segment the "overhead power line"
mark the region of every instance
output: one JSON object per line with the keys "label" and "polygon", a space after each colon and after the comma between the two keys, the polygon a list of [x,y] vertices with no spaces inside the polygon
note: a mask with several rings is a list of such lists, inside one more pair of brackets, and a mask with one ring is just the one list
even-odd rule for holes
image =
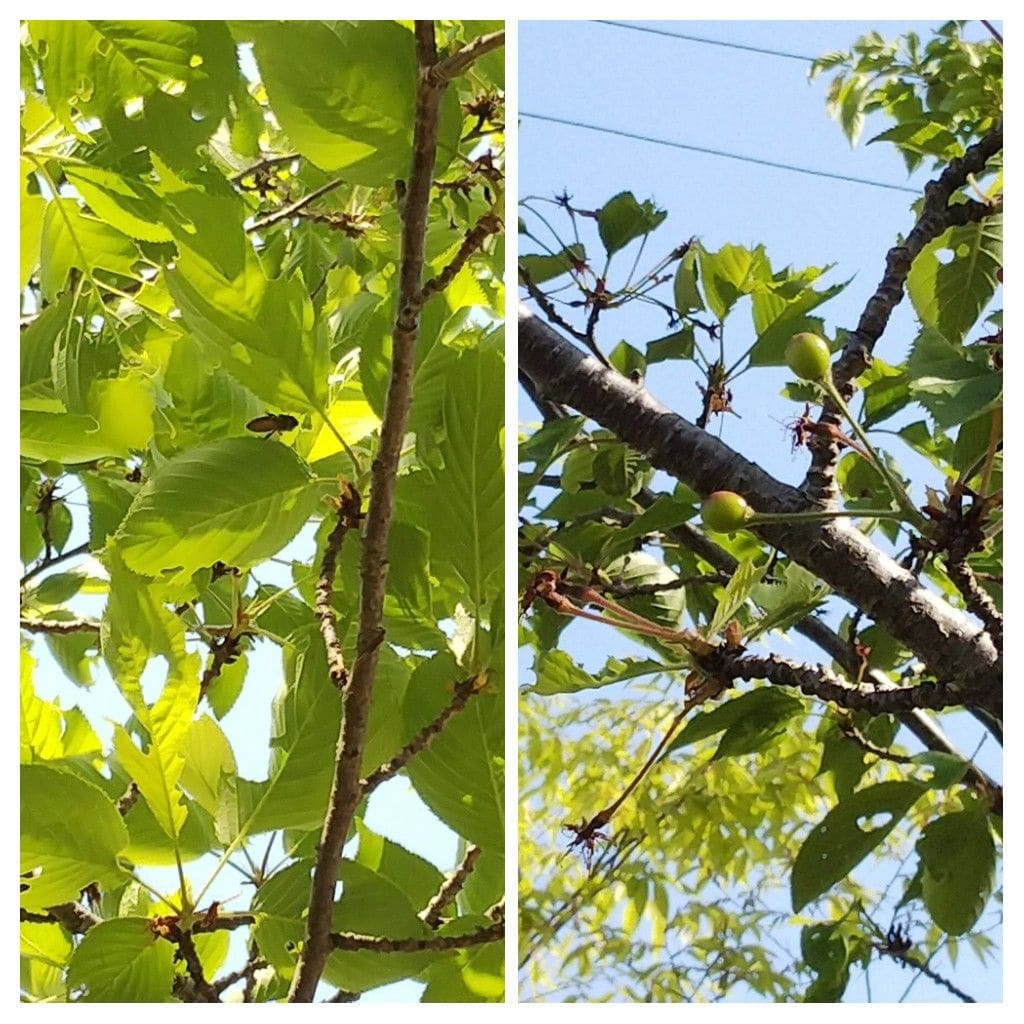
{"label": "overhead power line", "polygon": [[795,60],[812,64],[816,58],[805,55],[776,50],[675,32],[628,23],[608,20],[597,20],[596,23],[612,27],[677,39],[695,43],[717,46]]}
{"label": "overhead power line", "polygon": [[806,175],[858,184],[920,196],[920,190],[904,186],[825,171],[816,170],[751,156],[698,146],[667,139],[653,137],[593,124],[520,110],[519,117],[587,130],[681,150],[706,154]]}

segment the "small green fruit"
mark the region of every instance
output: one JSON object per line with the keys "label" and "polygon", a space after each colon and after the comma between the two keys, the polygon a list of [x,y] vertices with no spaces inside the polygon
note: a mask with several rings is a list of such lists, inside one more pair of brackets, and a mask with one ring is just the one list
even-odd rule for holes
{"label": "small green fruit", "polygon": [[750,507],[743,497],[731,491],[715,491],[704,500],[701,507],[702,520],[706,528],[712,531],[722,533],[730,533],[740,529],[752,514]]}
{"label": "small green fruit", "polygon": [[827,344],[821,337],[809,332],[802,332],[792,336],[786,347],[785,356],[788,367],[801,379],[811,381],[818,381],[827,377],[830,371],[831,353]]}
{"label": "small green fruit", "polygon": [[62,464],[54,460],[48,460],[43,462],[40,468],[44,474],[53,479],[60,477],[64,472],[64,468]]}

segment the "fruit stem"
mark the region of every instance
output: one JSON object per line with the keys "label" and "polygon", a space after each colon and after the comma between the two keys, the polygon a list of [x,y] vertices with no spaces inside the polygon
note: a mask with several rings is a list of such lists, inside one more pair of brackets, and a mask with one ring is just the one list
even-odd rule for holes
{"label": "fruit stem", "polygon": [[829,375],[818,382],[821,388],[845,416],[857,438],[870,454],[877,468],[884,479],[890,491],[902,510],[904,518],[920,531],[924,530],[927,524],[924,517],[913,504],[902,485],[893,474],[887,465],[881,458],[858,421],[854,416],[832,381]]}
{"label": "fruit stem", "polygon": [[886,519],[902,520],[904,512],[891,509],[812,510],[803,512],[781,513],[755,513],[745,521],[744,527],[785,523],[814,522],[843,517]]}

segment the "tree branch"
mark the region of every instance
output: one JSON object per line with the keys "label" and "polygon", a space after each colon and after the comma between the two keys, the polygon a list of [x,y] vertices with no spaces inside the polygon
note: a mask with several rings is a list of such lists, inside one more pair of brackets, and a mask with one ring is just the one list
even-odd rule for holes
{"label": "tree branch", "polygon": [[291,217],[322,196],[343,184],[342,178],[332,180],[297,200],[256,220],[245,229],[247,233],[258,231]]}
{"label": "tree branch", "polygon": [[[740,493],[757,512],[791,512],[807,509],[805,494],[780,482],[712,436],[667,409],[641,387],[588,357],[521,306],[519,316],[519,363],[546,400],[568,405],[610,430],[659,467],[703,495],[726,489]],[[836,521],[823,525],[759,526],[755,532],[828,583],[834,590],[885,627],[925,663],[936,678],[949,681],[949,691],[960,704],[996,707],[1001,704],[1001,656],[990,640],[967,617],[927,589],[848,523]]]}
{"label": "tree branch", "polygon": [[435,929],[440,926],[443,912],[456,898],[468,879],[481,853],[480,848],[470,843],[467,847],[462,861],[452,873],[444,879],[438,891],[420,915],[425,924]]}
{"label": "tree branch", "polygon": [[492,33],[483,35],[463,46],[460,50],[434,65],[427,73],[428,79],[433,86],[443,86],[466,71],[474,62],[487,53],[504,45],[505,39],[505,30],[500,30]]}
{"label": "tree branch", "polygon": [[20,579],[20,585],[23,586],[30,580],[40,573],[71,558],[88,553],[90,549],[89,542],[84,542],[57,555],[45,558],[27,571]]}
{"label": "tree branch", "polygon": [[424,726],[402,750],[360,782],[360,786],[364,797],[373,792],[378,786],[392,778],[417,754],[429,746],[454,715],[463,710],[471,697],[483,688],[484,682],[481,677],[473,677],[458,684],[451,700],[441,711],[434,720]]}
{"label": "tree branch", "polygon": [[992,598],[979,584],[972,569],[966,560],[966,556],[952,550],[946,561],[946,572],[964,598],[967,608],[981,620],[996,646],[1001,650],[1003,645],[1003,617]]}
{"label": "tree branch", "polygon": [[[999,125],[966,151],[964,157],[953,159],[938,178],[925,184],[923,209],[914,226],[902,244],[892,247],[887,254],[885,271],[881,281],[865,306],[856,329],[847,339],[841,356],[831,369],[836,389],[848,400],[853,392],[853,382],[870,364],[874,347],[886,328],[893,311],[903,298],[905,283],[913,262],[925,247],[951,227],[963,225],[1000,212],[1002,206],[989,206],[972,200],[949,206],[952,196],[968,182],[969,176],[980,172],[991,157],[1002,150],[1002,129]],[[834,500],[834,474],[840,452],[839,445],[827,435],[817,435],[812,446],[812,461],[804,482],[808,494],[818,501],[829,502]],[[833,403],[825,401],[818,422],[827,426],[838,426],[841,418]]]}
{"label": "tree branch", "polygon": [[72,934],[83,935],[102,921],[84,906],[78,903],[67,903],[49,907],[45,913],[37,913],[20,908],[20,921],[39,923],[59,924]]}
{"label": "tree branch", "polygon": [[54,634],[65,635],[84,632],[99,633],[100,627],[99,622],[88,620],[39,620],[20,617],[20,628],[27,632],[41,634]]}
{"label": "tree branch", "polygon": [[234,175],[229,179],[232,184],[239,184],[247,177],[275,166],[301,159],[301,154],[293,153],[265,157]]}
{"label": "tree branch", "polygon": [[415,28],[418,71],[412,163],[402,217],[401,258],[391,373],[381,428],[379,448],[372,469],[372,482],[361,561],[361,599],[356,661],[343,699],[344,711],[330,796],[313,873],[305,937],[288,998],[288,1002],[312,1002],[333,942],[330,930],[338,868],[344,843],[363,792],[360,783],[360,771],[379,648],[384,635],[382,624],[387,566],[387,548],[393,515],[397,470],[411,402],[419,321],[418,300],[422,287],[426,231],[437,142],[439,111],[444,85],[432,82],[428,74],[436,59],[433,22],[416,21]]}
{"label": "tree branch", "polygon": [[467,948],[479,945],[500,941],[504,938],[504,922],[496,922],[463,935],[441,936],[432,936],[425,938],[409,938],[399,939],[351,933],[333,933],[330,937],[333,949],[346,951],[371,950],[381,953],[443,951]]}
{"label": "tree branch", "polygon": [[939,710],[960,705],[963,699],[948,685],[932,682],[922,682],[915,686],[882,690],[868,689],[845,681],[823,666],[811,666],[794,662],[776,655],[760,656],[745,655],[736,650],[725,648],[718,651],[707,660],[708,667],[716,674],[732,679],[764,680],[772,684],[798,689],[805,694],[837,705],[848,710],[863,711],[873,715],[896,714],[920,708]]}
{"label": "tree branch", "polygon": [[458,251],[452,261],[423,286],[420,298],[420,303],[425,303],[431,296],[444,290],[452,281],[473,254],[482,247],[485,240],[492,234],[500,232],[503,226],[501,218],[493,211],[482,216],[476,224],[466,235]]}
{"label": "tree branch", "polygon": [[356,489],[346,482],[341,489],[341,498],[337,500],[337,521],[326,541],[320,573],[315,586],[314,611],[319,621],[326,651],[330,678],[337,688],[344,689],[348,681],[348,673],[345,667],[341,643],[337,633],[336,616],[333,605],[333,593],[338,559],[345,536],[350,528],[358,526],[361,508],[361,499]]}
{"label": "tree branch", "polygon": [[176,943],[187,969],[196,993],[200,997],[198,1001],[220,1004],[221,1000],[218,992],[205,977],[201,960],[195,947],[192,935],[189,931],[179,930],[173,941]]}

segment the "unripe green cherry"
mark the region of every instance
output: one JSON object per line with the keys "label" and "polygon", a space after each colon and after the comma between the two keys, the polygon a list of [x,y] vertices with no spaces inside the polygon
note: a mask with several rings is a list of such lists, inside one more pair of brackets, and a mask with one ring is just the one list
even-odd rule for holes
{"label": "unripe green cherry", "polygon": [[706,528],[712,531],[722,533],[730,533],[742,528],[753,513],[748,504],[742,496],[730,491],[715,491],[703,501],[701,508],[702,519]]}
{"label": "unripe green cherry", "polygon": [[819,381],[828,377],[830,371],[831,353],[827,343],[819,336],[809,332],[801,332],[792,336],[786,347],[785,354],[787,365],[800,379],[811,381]]}

